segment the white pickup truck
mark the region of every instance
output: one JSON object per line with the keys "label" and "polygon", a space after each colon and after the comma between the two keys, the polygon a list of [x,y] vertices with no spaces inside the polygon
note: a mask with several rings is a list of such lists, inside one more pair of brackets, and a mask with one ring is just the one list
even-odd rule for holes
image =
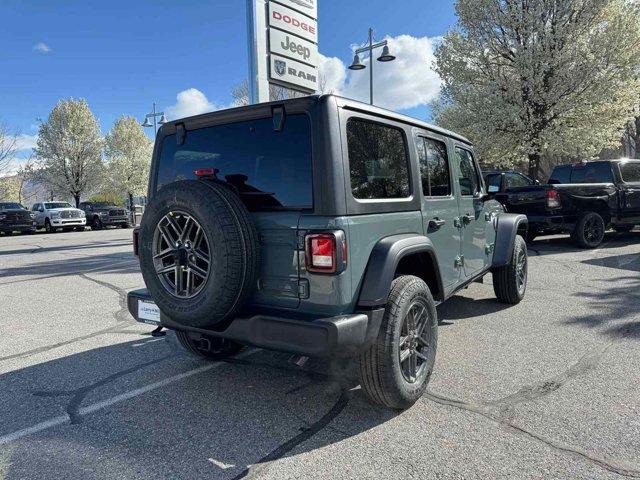
{"label": "white pickup truck", "polygon": [[36,215],[36,222],[38,227],[44,227],[49,234],[55,232],[60,228],[66,231],[76,230],[83,231],[86,225],[86,216],[84,211],[80,209],[72,207],[68,202],[42,202],[33,205],[32,210]]}

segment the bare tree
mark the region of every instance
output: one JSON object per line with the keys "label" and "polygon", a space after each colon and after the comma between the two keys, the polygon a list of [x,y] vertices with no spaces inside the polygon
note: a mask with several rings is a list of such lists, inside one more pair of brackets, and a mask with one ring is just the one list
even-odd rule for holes
{"label": "bare tree", "polygon": [[[289,89],[278,85],[270,84],[269,87],[269,93],[270,101],[282,100],[307,96],[307,94]],[[250,101],[249,88],[249,83],[247,78],[243,82],[237,85],[232,90],[232,94],[233,102],[235,106],[242,106],[249,105]]]}
{"label": "bare tree", "polygon": [[5,174],[10,166],[11,160],[17,149],[17,145],[18,137],[17,133],[11,133],[6,123],[0,122],[0,175]]}

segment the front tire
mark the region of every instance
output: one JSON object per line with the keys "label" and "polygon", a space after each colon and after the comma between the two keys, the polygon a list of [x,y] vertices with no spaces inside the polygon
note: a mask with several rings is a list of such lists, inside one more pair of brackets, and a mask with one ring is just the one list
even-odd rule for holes
{"label": "front tire", "polygon": [[99,217],[94,217],[91,224],[91,229],[94,230],[102,230],[104,227],[102,222]]}
{"label": "front tire", "polygon": [[601,244],[604,238],[605,230],[606,225],[602,216],[595,212],[585,212],[580,216],[573,232],[572,237],[575,243],[582,248],[596,248]]}
{"label": "front tire", "polygon": [[392,409],[400,410],[408,408],[412,405],[423,395],[432,374],[437,346],[437,315],[433,298],[427,284],[420,278],[408,275],[396,278],[392,284],[380,330],[376,342],[360,355],[360,376],[362,388],[373,401]]}
{"label": "front tire", "polygon": [[516,235],[512,256],[510,263],[504,266],[496,268],[492,271],[494,292],[497,298],[500,302],[511,304],[517,304],[523,299],[525,294],[528,275],[528,260],[526,243],[521,235]]}
{"label": "front tire", "polygon": [[56,231],[56,229],[52,226],[50,221],[49,219],[45,219],[45,231],[48,233],[55,233]]}
{"label": "front tire", "polygon": [[211,360],[220,360],[237,354],[244,347],[241,344],[224,338],[209,336],[191,336],[188,332],[176,331],[175,333],[179,344],[188,354]]}

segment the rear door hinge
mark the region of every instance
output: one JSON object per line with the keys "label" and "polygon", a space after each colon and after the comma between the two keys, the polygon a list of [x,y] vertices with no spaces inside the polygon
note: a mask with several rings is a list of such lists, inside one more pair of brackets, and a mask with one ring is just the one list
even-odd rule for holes
{"label": "rear door hinge", "polygon": [[456,268],[461,268],[464,264],[464,256],[462,255],[458,255],[460,256],[457,256],[454,263]]}
{"label": "rear door hinge", "polygon": [[485,245],[485,253],[488,255],[492,253],[494,251],[495,245],[496,244],[493,243]]}

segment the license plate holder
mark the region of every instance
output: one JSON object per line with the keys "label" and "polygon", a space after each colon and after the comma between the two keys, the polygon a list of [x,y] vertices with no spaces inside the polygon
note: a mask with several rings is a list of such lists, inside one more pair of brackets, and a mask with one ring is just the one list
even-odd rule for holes
{"label": "license plate holder", "polygon": [[160,314],[160,310],[154,302],[150,301],[142,300],[138,300],[138,321],[144,323],[155,325],[159,325],[161,322]]}

